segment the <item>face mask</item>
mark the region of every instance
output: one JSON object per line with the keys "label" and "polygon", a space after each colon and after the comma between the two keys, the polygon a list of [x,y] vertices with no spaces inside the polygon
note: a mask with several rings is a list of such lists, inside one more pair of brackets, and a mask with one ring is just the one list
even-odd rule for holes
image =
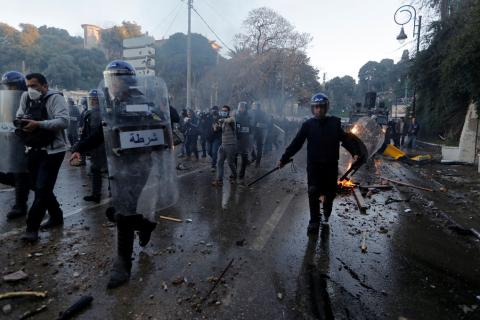
{"label": "face mask", "polygon": [[220,117],[225,118],[229,117],[228,116],[228,112],[222,111],[219,112]]}
{"label": "face mask", "polygon": [[42,95],[42,93],[41,92],[37,90],[32,88],[28,88],[28,94],[30,98],[30,99],[34,100],[38,100]]}

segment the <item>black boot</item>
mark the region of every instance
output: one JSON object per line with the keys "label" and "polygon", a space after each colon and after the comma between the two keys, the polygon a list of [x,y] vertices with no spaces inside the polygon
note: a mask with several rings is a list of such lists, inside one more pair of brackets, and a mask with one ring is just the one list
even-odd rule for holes
{"label": "black boot", "polygon": [[333,207],[333,198],[329,197],[326,197],[325,201],[323,204],[323,212],[324,220],[323,224],[328,224],[332,211]]}
{"label": "black boot", "polygon": [[307,230],[307,234],[310,235],[318,234],[320,225],[320,194],[317,188],[313,186],[309,186],[308,193],[309,198],[310,218],[309,224]]}
{"label": "black boot", "polygon": [[116,221],[115,217],[116,211],[114,207],[108,207],[105,213],[107,218],[110,222],[115,223]]}
{"label": "black boot", "polygon": [[32,231],[27,229],[27,230],[23,236],[20,238],[24,241],[29,243],[33,243],[37,242],[39,238],[38,233],[38,231]]}
{"label": "black boot", "polygon": [[98,203],[96,204],[100,203],[101,198],[100,196],[92,195],[88,195],[90,196],[85,196],[83,199],[85,200],[83,201]]}
{"label": "black boot", "polygon": [[130,278],[132,263],[132,259],[134,236],[134,230],[129,224],[128,217],[121,215],[116,215],[117,225],[117,257],[112,269],[109,282],[106,288],[111,289],[116,288],[127,282]]}
{"label": "black boot", "polygon": [[92,194],[83,198],[86,201],[90,202],[99,203],[101,199],[102,183],[102,174],[101,169],[94,168],[93,167],[91,171],[92,175]]}
{"label": "black boot", "polygon": [[149,242],[151,237],[151,234],[155,228],[157,224],[158,223],[152,222],[150,221],[144,218],[143,217],[143,221],[141,230],[139,230],[139,244],[141,247],[145,247]]}
{"label": "black boot", "polygon": [[13,219],[21,217],[26,216],[28,209],[27,202],[30,189],[30,182],[29,175],[25,173],[14,174],[15,180],[15,204],[12,208],[7,214],[7,219]]}
{"label": "black boot", "polygon": [[22,206],[15,204],[7,214],[7,219],[10,220],[11,220],[25,216],[26,216],[28,209],[26,205]]}
{"label": "black boot", "polygon": [[50,201],[47,209],[48,209],[49,218],[45,223],[41,224],[40,228],[45,230],[63,226],[64,222],[63,216],[63,212],[60,208],[60,207],[58,203],[55,198],[54,200]]}
{"label": "black boot", "polygon": [[157,224],[146,219],[140,214],[136,214],[138,215],[133,215],[128,217],[129,219],[129,223],[134,229],[135,230],[139,232],[139,244],[141,247],[145,247],[149,242],[151,237],[151,234],[155,228]]}

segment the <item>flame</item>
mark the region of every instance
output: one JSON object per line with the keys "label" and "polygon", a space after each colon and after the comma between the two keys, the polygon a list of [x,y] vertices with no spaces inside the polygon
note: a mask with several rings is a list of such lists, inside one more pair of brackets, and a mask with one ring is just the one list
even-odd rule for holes
{"label": "flame", "polygon": [[343,181],[338,181],[337,183],[340,188],[353,188],[357,185],[351,180],[341,180]]}

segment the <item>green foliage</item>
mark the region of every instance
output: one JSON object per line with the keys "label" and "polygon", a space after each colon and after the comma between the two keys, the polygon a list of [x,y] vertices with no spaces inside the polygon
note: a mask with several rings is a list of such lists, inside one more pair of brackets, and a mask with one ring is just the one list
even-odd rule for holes
{"label": "green foliage", "polygon": [[51,87],[57,86],[62,89],[83,89],[87,90],[97,86],[102,76],[102,72],[107,62],[103,53],[96,49],[83,49],[83,38],[70,36],[66,30],[44,26],[38,28],[30,24],[20,24],[20,31],[4,23],[0,23],[0,67],[0,74],[12,70],[22,71],[24,64],[26,72],[40,72],[46,75]]}
{"label": "green foliage", "polygon": [[459,6],[458,10],[445,19],[434,24],[430,33],[429,46],[426,50],[420,52],[412,69],[412,74],[417,82],[418,90],[417,116],[424,123],[424,127],[429,135],[435,135],[440,132],[444,133],[450,138],[458,137],[462,129],[463,121],[469,104],[474,101],[479,107],[480,91],[480,38],[478,31],[480,27],[480,2],[475,0],[466,0]]}
{"label": "green foliage", "polygon": [[[156,74],[164,79],[168,86],[170,94],[175,98],[174,102],[179,107],[184,107],[186,104],[186,85],[187,63],[187,52],[186,48],[187,42],[187,36],[182,33],[177,33],[172,35],[158,46],[156,50],[155,64]],[[207,38],[199,34],[192,34],[192,86],[196,88],[208,70],[215,66],[217,58],[217,54],[212,48]]]}
{"label": "green foliage", "polygon": [[325,91],[330,100],[331,112],[336,115],[340,116],[347,113],[352,105],[355,103],[356,83],[354,79],[350,76],[345,76],[343,77],[336,77],[328,81],[325,85]]}
{"label": "green foliage", "polygon": [[103,48],[105,48],[107,57],[109,60],[118,59],[122,57],[123,49],[123,40],[132,37],[136,37],[142,35],[141,26],[133,22],[123,21],[120,26],[115,26],[109,29],[102,30],[101,35],[101,44]]}

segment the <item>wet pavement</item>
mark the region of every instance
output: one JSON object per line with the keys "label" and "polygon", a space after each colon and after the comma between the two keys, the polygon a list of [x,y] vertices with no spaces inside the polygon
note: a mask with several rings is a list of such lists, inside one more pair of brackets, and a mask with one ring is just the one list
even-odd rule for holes
{"label": "wet pavement", "polygon": [[[128,285],[112,291],[106,290],[115,244],[115,227],[103,216],[109,200],[95,206],[81,200],[89,191],[88,169],[62,166],[56,192],[67,220],[63,229],[42,233],[39,244],[25,245],[19,239],[25,221],[7,222],[4,217],[13,199],[13,191],[8,188],[0,189],[0,271],[2,276],[22,269],[29,277],[14,283],[0,281],[0,293],[29,290],[48,291],[48,298],[21,298],[0,300],[0,308],[10,304],[12,311],[8,314],[0,313],[0,319],[17,319],[25,312],[46,305],[46,309],[32,318],[53,319],[83,295],[93,295],[93,304],[79,315],[78,319],[401,319],[480,319],[480,243],[476,237],[458,231],[479,227],[479,184],[474,175],[466,179],[463,167],[410,166],[380,157],[357,173],[353,179],[362,184],[379,184],[382,176],[436,189],[434,193],[399,186],[366,195],[365,199],[370,208],[361,214],[353,197],[348,194],[337,197],[329,230],[324,227],[318,237],[307,238],[308,210],[304,153],[296,157],[296,168],[287,167],[251,188],[229,183],[217,189],[210,186],[213,175],[207,162],[192,163],[187,170],[179,171],[181,197],[177,205],[158,214],[183,219],[182,223],[160,220],[149,245],[142,249],[136,244],[131,280]],[[277,157],[269,156],[260,169],[250,167],[247,174],[248,181],[270,169]],[[207,296],[214,283],[233,259],[217,288]],[[363,254],[361,249],[362,239],[367,248]]]}

